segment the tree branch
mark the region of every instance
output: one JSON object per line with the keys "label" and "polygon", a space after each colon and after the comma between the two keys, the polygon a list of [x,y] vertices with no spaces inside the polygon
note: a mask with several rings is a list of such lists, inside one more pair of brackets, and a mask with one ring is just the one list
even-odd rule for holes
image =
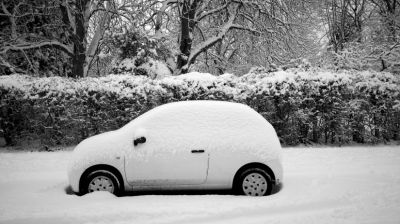
{"label": "tree branch", "polygon": [[9,17],[9,19],[11,26],[11,38],[15,40],[16,38],[17,40],[17,37],[16,24],[14,14],[12,14],[9,12],[4,4],[4,2],[1,3],[2,9],[4,11],[5,15]]}
{"label": "tree branch", "polygon": [[261,34],[261,32],[255,29],[249,27],[245,27],[237,24],[232,24],[231,27],[231,29],[236,29],[248,31],[253,33],[254,34]]}
{"label": "tree branch", "polygon": [[204,41],[200,44],[195,47],[191,52],[189,56],[187,66],[188,66],[193,63],[197,56],[211,47],[216,43],[221,40],[226,34],[235,24],[234,25],[234,21],[236,18],[237,12],[239,8],[239,4],[238,6],[237,4],[234,10],[234,14],[231,13],[229,19],[221,29],[218,35],[212,37]]}
{"label": "tree branch", "polygon": [[54,47],[58,48],[71,56],[73,56],[73,50],[68,46],[57,41],[42,41],[44,42],[30,43],[24,43],[16,45],[11,45],[3,47],[3,48],[0,52],[0,54],[6,54],[9,50],[13,51],[17,51],[30,49],[34,49],[44,47]]}
{"label": "tree branch", "polygon": [[210,15],[218,12],[227,8],[229,3],[228,4],[228,0],[225,4],[218,8],[204,12],[203,14],[197,15],[195,19],[196,21],[200,21],[206,17]]}
{"label": "tree branch", "polygon": [[157,14],[155,28],[155,36],[161,36],[161,29],[162,21],[162,17],[166,10],[169,6],[169,5],[174,3],[178,3],[178,1],[176,0],[167,0],[163,2],[161,7]]}

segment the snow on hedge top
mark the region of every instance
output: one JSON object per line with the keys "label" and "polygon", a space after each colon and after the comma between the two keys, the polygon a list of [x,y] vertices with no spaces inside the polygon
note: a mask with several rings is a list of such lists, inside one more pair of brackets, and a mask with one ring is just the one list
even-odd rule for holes
{"label": "snow on hedge top", "polygon": [[14,74],[7,76],[0,76],[0,87],[4,89],[11,89],[22,92],[26,98],[34,99],[77,94],[82,95],[90,95],[94,92],[101,92],[102,95],[113,94],[120,98],[131,98],[135,95],[139,95],[146,99],[150,95],[157,95],[174,94],[170,92],[178,90],[179,92],[191,100],[191,94],[198,93],[208,94],[208,98],[212,99],[222,92],[223,94],[231,95],[233,99],[244,99],[250,96],[255,92],[260,92],[271,95],[282,95],[290,93],[292,95],[303,95],[305,91],[314,91],[314,94],[321,94],[318,89],[322,87],[328,89],[341,86],[346,86],[348,90],[356,93],[365,92],[386,92],[392,96],[397,97],[400,91],[400,78],[389,73],[382,73],[370,71],[356,72],[358,71],[351,71],[335,72],[323,70],[314,70],[304,71],[299,69],[297,70],[291,70],[257,74],[250,73],[241,77],[237,77],[230,75],[214,76],[210,74],[194,72],[178,76],[170,76],[160,79],[154,80],[143,76],[121,75],[109,75],[104,77],[94,78],[91,77],[79,79],[74,79],[59,77],[46,77],[40,78]]}
{"label": "snow on hedge top", "polygon": [[183,74],[179,76],[173,76],[167,77],[161,81],[163,82],[161,83],[168,85],[177,85],[181,86],[186,84],[185,83],[191,84],[195,83],[202,86],[206,86],[211,85],[217,81],[218,79],[217,77],[212,75],[208,73],[190,72],[192,73]]}
{"label": "snow on hedge top", "polygon": [[191,81],[204,82],[213,82],[218,79],[217,78],[217,77],[208,73],[191,72],[191,73],[184,74],[176,77],[183,80]]}
{"label": "snow on hedge top", "polygon": [[269,73],[253,74],[252,72],[241,77],[241,80],[246,83],[250,84],[254,91],[261,91],[273,95],[284,95],[288,93],[292,95],[302,95],[305,88],[317,95],[321,94],[319,91],[320,86],[328,90],[334,87],[345,86],[351,91],[356,92],[369,92],[386,91],[393,92],[395,97],[400,93],[400,78],[392,74],[384,72],[364,71],[345,71],[335,72],[327,70],[314,70],[304,71],[299,69],[297,70],[292,70],[280,71]]}
{"label": "snow on hedge top", "polygon": [[135,66],[137,58],[135,57],[133,58],[127,58],[121,61],[117,67],[115,67],[121,71],[121,72],[126,71],[126,72],[133,71],[133,69],[138,68],[144,69],[152,79],[156,78],[159,79],[163,78],[167,76],[171,76],[172,74],[167,65],[161,61],[150,58],[144,63],[139,66]]}

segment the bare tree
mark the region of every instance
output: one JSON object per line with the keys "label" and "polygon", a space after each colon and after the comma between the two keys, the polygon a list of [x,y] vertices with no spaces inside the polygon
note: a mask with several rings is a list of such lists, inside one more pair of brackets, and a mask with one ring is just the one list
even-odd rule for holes
{"label": "bare tree", "polygon": [[335,52],[343,50],[345,43],[353,41],[361,42],[362,38],[362,33],[363,23],[366,17],[366,13],[365,9],[366,5],[366,0],[331,0],[325,2],[325,16],[327,23],[329,27],[329,40]]}
{"label": "bare tree", "polygon": [[[265,67],[267,70],[274,69],[278,66],[284,66],[316,54],[317,47],[315,32],[316,26],[313,7],[314,1],[282,1],[281,5],[271,4],[268,8],[271,16],[269,17],[263,16],[258,17],[257,26],[260,32],[256,34],[252,32],[242,32],[242,30],[233,30],[229,32],[221,42],[203,54],[203,61],[213,64],[210,68],[217,67],[217,73],[221,74],[226,72],[238,74],[243,74],[249,71],[251,67],[258,66]],[[270,17],[274,18],[273,21]]]}
{"label": "bare tree", "polygon": [[382,18],[384,26],[385,26],[388,32],[387,39],[390,42],[394,43],[399,41],[397,35],[398,37],[398,32],[400,29],[400,1],[396,0],[371,0],[372,3],[377,6],[379,11],[378,11]]}
{"label": "bare tree", "polygon": [[[96,53],[99,53],[98,48],[105,32],[113,18],[117,15],[120,8],[127,9],[126,5],[118,5],[112,0],[53,0],[36,3],[30,0],[22,0],[15,2],[9,1],[5,2],[1,1],[1,9],[0,16],[7,18],[8,22],[3,30],[6,31],[2,39],[2,44],[0,48],[3,64],[7,61],[7,52],[20,52],[32,50],[36,51],[46,48],[55,48],[61,51],[69,57],[72,61],[72,70],[68,75],[74,77],[85,77]],[[46,26],[46,30],[50,34],[32,31],[40,26]],[[37,19],[42,22],[40,24],[34,23]],[[27,29],[30,25],[32,29]],[[8,63],[9,68],[12,65]]]}
{"label": "bare tree", "polygon": [[195,62],[199,55],[207,51],[218,43],[222,47],[224,38],[233,30],[250,33],[256,36],[265,33],[288,33],[291,27],[290,15],[286,1],[279,1],[275,0],[265,1],[260,0],[256,1],[234,0],[214,0],[210,1],[202,0],[167,0],[162,2],[157,18],[156,29],[156,34],[160,34],[163,29],[163,16],[168,18],[168,14],[175,11],[178,16],[180,22],[178,44],[179,42],[179,52],[177,58],[177,67],[178,73],[185,73],[189,71],[191,65]]}

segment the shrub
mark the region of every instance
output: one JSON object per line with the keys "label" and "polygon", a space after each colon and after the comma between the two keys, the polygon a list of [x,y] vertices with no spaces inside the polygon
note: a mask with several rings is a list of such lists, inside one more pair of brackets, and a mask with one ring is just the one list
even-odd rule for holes
{"label": "shrub", "polygon": [[117,49],[118,55],[115,65],[112,70],[114,74],[126,74],[147,76],[151,78],[162,78],[166,76],[170,76],[172,73],[172,68],[167,62],[171,58],[173,58],[172,52],[168,49],[163,41],[150,38],[146,35],[137,31],[124,28],[121,33],[108,33],[108,41],[113,49]]}
{"label": "shrub", "polygon": [[157,106],[170,102],[186,100],[218,100],[238,102],[246,104],[253,108],[273,124],[283,145],[293,145],[314,143],[327,144],[370,143],[382,143],[399,139],[400,121],[400,79],[388,73],[366,72],[335,72],[311,69],[304,71],[298,69],[271,73],[252,73],[239,77],[224,75],[217,77],[208,74],[194,73],[155,80],[147,77],[126,75],[109,75],[105,77],[95,78],[71,79],[58,77],[38,78],[20,75],[0,76],[0,127],[8,144],[22,144],[21,142],[39,140],[41,145],[75,144],[92,135],[119,128],[141,114]]}

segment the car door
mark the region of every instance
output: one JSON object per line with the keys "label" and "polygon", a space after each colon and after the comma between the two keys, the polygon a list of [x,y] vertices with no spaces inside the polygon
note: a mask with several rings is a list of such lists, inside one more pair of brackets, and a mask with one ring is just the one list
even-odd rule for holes
{"label": "car door", "polygon": [[[177,110],[177,108],[169,108],[169,110],[162,110],[148,111],[151,114],[140,117],[133,127],[132,145],[130,150],[125,157],[125,167],[126,177],[129,183],[138,186],[183,185],[197,185],[205,182],[207,177],[209,158],[208,146],[204,143],[203,138],[198,137],[205,127],[201,127],[197,124],[200,118],[188,111]],[[147,140],[134,146],[133,141],[143,137]]]}

